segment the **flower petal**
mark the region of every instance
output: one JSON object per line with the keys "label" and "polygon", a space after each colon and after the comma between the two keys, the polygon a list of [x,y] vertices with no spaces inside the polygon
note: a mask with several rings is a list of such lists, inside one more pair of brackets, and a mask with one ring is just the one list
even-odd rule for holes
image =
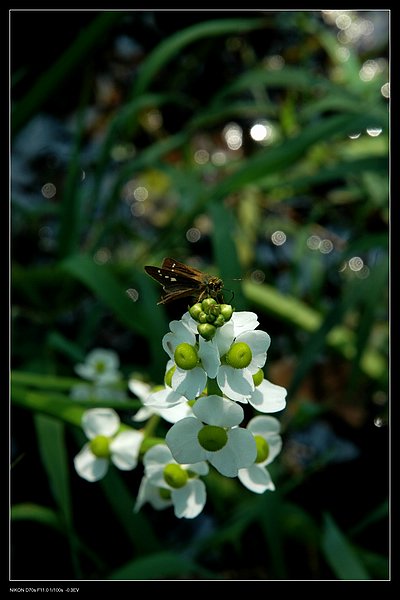
{"label": "flower petal", "polygon": [[152,393],[144,399],[142,401],[144,405],[154,408],[167,409],[175,406],[181,403],[186,403],[187,399],[179,393],[173,390],[169,387],[160,390]]}
{"label": "flower petal", "polygon": [[256,493],[261,494],[268,490],[275,491],[275,486],[268,471],[256,463],[248,468],[239,470],[238,477],[242,484],[250,490]]}
{"label": "flower petal", "polygon": [[113,436],[118,430],[120,423],[119,417],[115,410],[108,408],[96,408],[85,411],[82,418],[82,426],[87,438],[92,439],[98,435],[103,435],[109,437]]}
{"label": "flower petal", "polygon": [[141,422],[146,420],[150,418],[156,411],[149,407],[141,407],[133,417],[132,415],[132,420],[135,422]]}
{"label": "flower petal", "polygon": [[267,355],[267,351],[271,342],[271,338],[266,332],[259,330],[255,331],[250,331],[242,333],[236,338],[236,342],[244,342],[249,345],[252,352],[252,360],[250,365],[250,369],[253,374],[260,368],[264,366]]}
{"label": "flower petal", "polygon": [[259,415],[250,420],[247,427],[252,433],[252,434],[262,436],[267,441],[269,448],[269,453],[266,460],[257,464],[262,465],[266,465],[271,463],[281,450],[282,446],[282,439],[279,433],[280,431],[280,422],[274,417]]}
{"label": "flower petal", "polygon": [[98,481],[105,475],[108,469],[109,461],[106,459],[96,457],[92,452],[89,444],[85,444],[85,445],[78,454],[74,457],[74,467],[79,476],[90,482]]}
{"label": "flower petal", "polygon": [[195,335],[198,333],[197,328],[198,323],[191,316],[188,310],[187,312],[183,314],[181,320],[190,331]]}
{"label": "flower petal", "polygon": [[273,384],[267,380],[265,378],[258,387],[257,385],[249,400],[249,403],[260,412],[267,413],[272,413],[280,411],[284,409],[286,405],[286,400],[287,390],[283,387]]}
{"label": "flower petal", "polygon": [[254,382],[251,373],[245,369],[235,369],[227,365],[222,365],[219,369],[217,376],[217,383],[224,395],[233,400],[241,402],[245,402],[245,399],[249,398],[254,389]]}
{"label": "flower petal", "polygon": [[146,471],[146,473],[148,469],[151,473],[156,468],[162,468],[171,462],[175,462],[172,456],[170,449],[164,444],[157,444],[153,446],[144,454],[143,461]]}
{"label": "flower petal", "polygon": [[185,397],[185,401],[171,407],[166,408],[162,409],[157,407],[154,411],[158,414],[165,420],[170,423],[175,423],[180,420],[192,414],[192,410]]}
{"label": "flower petal", "polygon": [[183,488],[171,490],[171,495],[174,506],[174,511],[177,518],[194,518],[200,514],[206,502],[206,488],[204,482],[197,479],[193,480],[189,480]]}
{"label": "flower petal", "polygon": [[203,461],[201,461],[201,462],[188,465],[184,465],[187,466],[189,471],[194,472],[199,475],[207,475],[209,471],[209,466],[207,462]]}
{"label": "flower petal", "polygon": [[141,400],[145,398],[150,395],[151,389],[150,385],[140,380],[134,378],[130,378],[128,382],[128,387],[131,392]]}
{"label": "flower petal", "polygon": [[227,353],[234,340],[235,337],[233,321],[232,322],[233,315],[232,318],[220,328],[218,328],[213,339],[214,343],[217,345],[220,356],[222,356]]}
{"label": "flower petal", "polygon": [[121,431],[110,444],[111,459],[115,466],[122,470],[130,470],[136,467],[138,461],[138,457],[141,444],[144,437],[143,433],[139,431]]}
{"label": "flower petal", "polygon": [[194,399],[202,393],[207,383],[207,375],[203,369],[199,367],[190,370],[186,370],[176,367],[172,377],[172,388],[187,399]]}
{"label": "flower petal", "polygon": [[145,474],[151,484],[160,487],[171,488],[165,481],[164,476],[164,469],[166,465],[176,463],[168,447],[164,444],[157,444],[148,450],[145,454],[143,459],[143,463],[145,467]]}
{"label": "flower petal", "polygon": [[257,415],[250,420],[247,427],[254,435],[260,435],[266,438],[266,439],[272,435],[279,434],[280,432],[280,422],[274,417],[267,416],[263,415]]}
{"label": "flower petal", "polygon": [[199,340],[199,350],[198,354],[201,361],[203,367],[207,374],[209,378],[213,379],[216,377],[220,364],[220,357],[218,347],[214,340],[207,341],[200,337]]}
{"label": "flower petal", "polygon": [[206,459],[206,451],[200,445],[197,437],[199,432],[202,427],[202,423],[195,417],[187,417],[176,423],[170,428],[165,437],[166,442],[173,456],[178,463],[183,464],[190,464],[200,462]]}
{"label": "flower petal", "polygon": [[138,512],[143,505],[147,502],[151,504],[153,508],[157,510],[161,510],[166,508],[172,505],[172,499],[166,499],[160,496],[159,489],[158,487],[153,485],[148,481],[147,477],[143,477],[139,487],[137,498],[134,508],[134,512]]}
{"label": "flower petal", "polygon": [[259,324],[258,318],[256,314],[252,312],[248,311],[241,311],[233,313],[230,321],[232,321],[234,329],[234,336],[237,337],[242,333],[248,331],[254,330]]}
{"label": "flower petal", "polygon": [[192,409],[195,415],[201,421],[208,424],[223,427],[232,427],[238,425],[242,422],[244,415],[243,409],[237,404],[225,398],[215,395],[211,395],[198,398]]}
{"label": "flower petal", "polygon": [[255,461],[257,453],[255,441],[253,435],[246,429],[237,427],[228,431],[228,442],[224,448],[216,452],[208,452],[207,457],[210,463],[222,474],[228,477],[236,477],[240,468],[248,467]]}
{"label": "flower petal", "polygon": [[195,344],[196,338],[194,332],[190,330],[190,325],[189,325],[181,320],[179,321],[175,320],[170,322],[169,326],[171,331],[169,333],[165,334],[162,340],[162,344],[163,348],[168,355],[173,359],[176,346],[181,343],[187,343],[191,345]]}

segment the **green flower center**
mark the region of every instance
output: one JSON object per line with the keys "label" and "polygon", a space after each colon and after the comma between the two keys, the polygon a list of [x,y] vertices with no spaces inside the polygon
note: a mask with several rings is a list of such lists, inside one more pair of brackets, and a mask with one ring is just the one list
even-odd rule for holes
{"label": "green flower center", "polygon": [[226,355],[226,359],[227,363],[234,368],[241,369],[245,368],[251,363],[252,357],[252,353],[250,347],[244,342],[238,342],[233,344]]}
{"label": "green flower center", "polygon": [[167,501],[171,499],[171,492],[169,489],[163,488],[158,488],[158,491],[160,498]]}
{"label": "green flower center", "polygon": [[228,438],[227,433],[224,428],[216,426],[210,425],[206,425],[198,432],[198,440],[200,444],[204,449],[208,451],[215,452],[222,449],[226,445]]}
{"label": "green flower center", "polygon": [[253,376],[254,385],[257,387],[258,386],[261,384],[264,378],[264,374],[261,368]]}
{"label": "green flower center", "polygon": [[198,356],[197,351],[195,347],[187,343],[180,343],[176,348],[174,354],[174,358],[176,365],[182,369],[186,370],[190,370],[196,367],[198,363]]}
{"label": "green flower center", "polygon": [[106,366],[104,362],[100,360],[95,363],[95,369],[98,374],[101,374],[105,372],[106,370]]}
{"label": "green flower center", "polygon": [[94,455],[99,458],[107,458],[110,456],[110,452],[109,448],[111,440],[110,438],[103,435],[98,435],[90,441],[90,448]]}
{"label": "green flower center", "polygon": [[169,387],[172,387],[172,378],[176,368],[174,364],[166,373],[164,379],[165,385]]}
{"label": "green flower center", "polygon": [[173,488],[178,489],[186,485],[188,478],[188,474],[181,466],[177,464],[172,463],[165,466],[163,473],[165,482]]}
{"label": "green flower center", "polygon": [[259,435],[254,435],[255,439],[257,451],[256,463],[260,463],[265,461],[268,458],[269,454],[269,445],[265,438]]}

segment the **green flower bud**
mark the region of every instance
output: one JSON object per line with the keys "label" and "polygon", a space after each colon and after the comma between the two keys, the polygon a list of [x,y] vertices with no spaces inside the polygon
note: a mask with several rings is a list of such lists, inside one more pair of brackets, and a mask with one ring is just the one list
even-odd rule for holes
{"label": "green flower bud", "polygon": [[102,435],[98,435],[90,441],[90,448],[94,455],[99,458],[109,458],[110,454],[109,448],[111,440],[109,437]]}
{"label": "green flower bud", "polygon": [[206,340],[211,340],[214,336],[216,332],[216,330],[215,326],[209,323],[202,323],[197,326],[197,329],[200,335]]}
{"label": "green flower bud", "polygon": [[189,308],[189,312],[193,319],[195,319],[197,322],[198,320],[199,315],[202,311],[202,307],[201,303],[197,303],[195,304]]}
{"label": "green flower bud", "polygon": [[251,363],[252,357],[252,353],[250,347],[244,342],[238,342],[233,344],[226,355],[226,360],[228,364],[234,368],[241,369],[245,368]]}
{"label": "green flower bud", "polygon": [[203,311],[199,314],[197,321],[200,323],[207,323],[207,319],[208,315]]}
{"label": "green flower bud", "polygon": [[164,379],[165,386],[172,387],[172,377],[176,369],[176,367],[174,364],[166,373]]}
{"label": "green flower bud", "polygon": [[195,368],[198,363],[198,356],[197,351],[195,347],[187,343],[180,343],[175,349],[174,358],[176,365],[182,369],[186,370],[190,370]]}
{"label": "green flower bud", "polygon": [[210,306],[209,311],[208,310],[209,315],[213,315],[214,317],[218,317],[221,311],[220,305],[219,304],[215,304]]}
{"label": "green flower bud", "polygon": [[221,313],[225,319],[225,321],[228,321],[231,317],[233,313],[234,310],[232,306],[227,304],[222,304],[220,305]]}
{"label": "green flower bud", "polygon": [[224,428],[216,426],[209,425],[205,425],[198,433],[198,440],[200,444],[205,450],[213,452],[220,450],[226,445],[228,438],[227,433]]}
{"label": "green flower bud", "polygon": [[208,313],[212,305],[216,305],[217,303],[215,299],[210,297],[205,299],[202,302],[202,309],[207,313]]}
{"label": "green flower bud", "polygon": [[257,451],[256,463],[260,463],[265,461],[268,458],[269,454],[269,447],[268,443],[265,439],[265,438],[259,435],[255,435],[255,439]]}
{"label": "green flower bud", "polygon": [[214,324],[216,327],[220,327],[224,325],[226,321],[222,314],[219,314],[217,318],[215,319]]}
{"label": "green flower bud", "polygon": [[178,489],[186,485],[188,478],[188,474],[181,466],[177,464],[172,463],[167,465],[166,465],[163,471],[164,480],[165,480],[167,484],[176,489]]}
{"label": "green flower bud", "polygon": [[261,368],[252,376],[253,378],[254,384],[256,387],[260,385],[262,382],[264,378],[264,374]]}

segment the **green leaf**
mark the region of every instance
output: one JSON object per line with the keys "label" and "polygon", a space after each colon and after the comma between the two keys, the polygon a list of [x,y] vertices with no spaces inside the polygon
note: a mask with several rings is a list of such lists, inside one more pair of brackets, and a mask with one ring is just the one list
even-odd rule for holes
{"label": "green leaf", "polygon": [[135,500],[122,478],[115,468],[110,468],[107,474],[100,482],[101,487],[125,533],[130,540],[137,554],[145,554],[149,552],[154,552],[159,550],[161,545],[151,524],[141,512],[137,513],[133,512]]}
{"label": "green leaf", "polygon": [[51,487],[67,524],[70,525],[72,521],[71,506],[71,500],[69,492],[68,458],[65,446],[64,433],[64,424],[54,418],[38,414],[34,416],[37,434],[38,444],[42,460],[50,480]]}
{"label": "green leaf", "polygon": [[[356,354],[355,337],[354,332],[341,325],[334,326],[335,321],[340,317],[339,312],[335,312],[326,323],[322,331],[323,318],[321,314],[293,296],[284,295],[274,288],[266,284],[256,284],[245,280],[242,285],[244,296],[265,312],[272,314],[278,318],[308,332],[315,332],[321,330],[315,343],[314,351],[320,346],[322,332],[326,335],[324,343],[338,351],[347,358],[352,360]],[[370,378],[379,379],[385,376],[387,369],[387,364],[385,358],[373,349],[365,348],[361,360],[361,368]]]}
{"label": "green leaf", "polygon": [[57,394],[56,392],[46,393],[31,391],[17,385],[13,385],[11,391],[11,397],[14,404],[34,412],[38,412],[48,416],[55,417],[65,422],[79,427],[84,410],[83,408],[69,398],[61,394]]}
{"label": "green leaf", "polygon": [[[308,149],[319,142],[326,142],[335,137],[344,136],[352,132],[371,126],[371,116],[364,114],[347,114],[328,117],[309,124],[296,137],[290,138],[272,147],[268,147],[258,152],[253,156],[246,160],[241,161],[241,165],[238,169],[215,186],[213,193],[213,199],[221,199],[234,192],[246,185],[255,183],[269,175],[288,168],[295,162],[303,158]],[[378,124],[383,127],[387,125],[386,120],[381,119]]]}
{"label": "green leaf", "polygon": [[14,521],[34,521],[52,528],[61,532],[65,530],[65,525],[57,512],[47,507],[32,503],[21,503],[11,506],[11,519]]}
{"label": "green leaf", "polygon": [[211,572],[198,565],[190,559],[182,555],[169,551],[165,551],[141,558],[128,563],[116,570],[110,575],[109,579],[116,580],[138,580],[179,579],[192,578],[195,574],[205,579],[219,579]]}
{"label": "green leaf", "polygon": [[324,514],[321,543],[322,551],[327,561],[337,578],[341,580],[369,580],[370,577],[359,557],[355,549],[342,532],[329,514]]}
{"label": "green leaf", "polygon": [[158,72],[160,72],[166,65],[170,61],[181,53],[184,47],[200,39],[230,34],[240,34],[253,29],[260,28],[265,26],[265,21],[261,19],[244,19],[229,19],[211,20],[199,23],[185,29],[177,32],[160,43],[152,52],[141,65],[132,92],[132,96],[139,96],[148,88]]}
{"label": "green leaf", "polygon": [[73,529],[72,504],[69,482],[69,471],[68,467],[69,461],[64,437],[65,433],[65,427],[63,423],[45,415],[35,414],[34,418],[37,434],[37,441],[42,461],[48,476],[50,485],[56,501],[60,509],[65,525],[70,546],[72,562],[77,576],[80,574],[80,570],[77,552],[76,539]]}
{"label": "green leaf", "polygon": [[212,236],[214,255],[215,261],[218,265],[221,275],[224,281],[224,293],[225,301],[229,302],[229,290],[234,291],[234,303],[236,308],[239,309],[243,307],[243,297],[239,285],[235,285],[234,280],[238,278],[241,272],[241,268],[238,257],[235,242],[235,234],[237,230],[237,224],[233,212],[229,210],[221,203],[214,203],[209,206],[211,219],[214,224]]}

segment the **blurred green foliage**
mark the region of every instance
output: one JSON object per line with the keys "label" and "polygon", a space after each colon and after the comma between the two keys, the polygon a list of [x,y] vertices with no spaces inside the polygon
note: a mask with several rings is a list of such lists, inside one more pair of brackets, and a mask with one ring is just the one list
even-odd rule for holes
{"label": "blurred green foliage", "polygon": [[[12,13],[12,222],[11,235],[12,337],[12,578],[53,579],[388,579],[388,475],[387,471],[388,365],[388,12],[332,11],[217,13],[108,12],[30,15],[38,27],[58,29],[64,17],[72,28],[69,39],[39,65],[19,43],[25,13]],[[189,523],[177,523],[173,516],[145,509],[134,515],[132,509],[141,475],[110,472],[100,484],[81,483],[70,465],[81,441],[78,423],[87,404],[70,400],[70,387],[78,382],[73,367],[94,347],[113,348],[119,355],[125,377],[134,372],[155,383],[162,382],[166,360],[160,344],[170,319],[179,318],[186,308],[156,306],[160,290],[142,271],[145,264],[159,264],[168,255],[221,276],[237,310],[257,311],[261,325],[273,337],[265,373],[273,382],[289,388],[287,409],[281,416],[285,448],[271,471],[278,490],[254,497],[236,481],[221,480],[214,472],[207,477],[207,514]],[[351,448],[350,456],[335,460],[315,436],[327,422],[339,448]],[[41,564],[28,560],[33,548],[26,541],[32,532],[42,536]],[[130,399],[121,412],[128,419],[138,401]],[[135,289],[135,303],[124,292]],[[59,549],[57,562],[52,556],[54,543]]]}

